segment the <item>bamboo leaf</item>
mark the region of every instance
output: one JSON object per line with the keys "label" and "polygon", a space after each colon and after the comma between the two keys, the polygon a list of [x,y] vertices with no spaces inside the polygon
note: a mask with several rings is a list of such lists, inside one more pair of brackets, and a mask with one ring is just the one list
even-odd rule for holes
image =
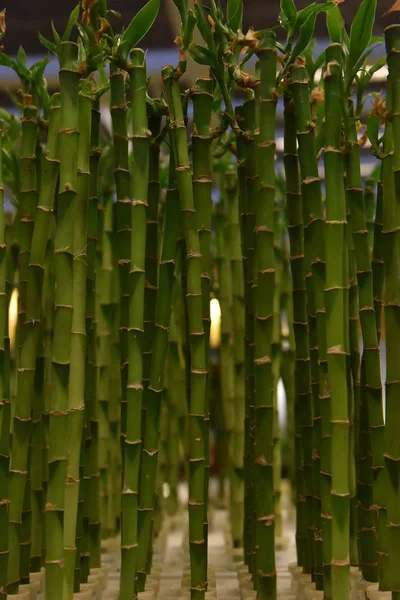
{"label": "bamboo leaf", "polygon": [[26,65],[26,54],[22,46],[19,46],[19,48],[17,54],[17,62],[18,66],[22,66],[25,67]]}
{"label": "bamboo leaf", "polygon": [[182,40],[184,49],[188,48],[192,42],[194,28],[197,22],[196,17],[192,10],[189,10],[187,17],[186,24],[183,32],[183,36]]}
{"label": "bamboo leaf", "polygon": [[313,12],[307,19],[301,29],[299,37],[297,42],[292,51],[290,58],[290,65],[298,58],[307,47],[314,33],[315,26],[317,13]]}
{"label": "bamboo leaf", "polygon": [[0,65],[3,66],[16,70],[17,68],[16,62],[11,58],[5,54],[4,53],[0,53]]}
{"label": "bamboo leaf", "polygon": [[62,41],[68,41],[70,37],[73,28],[77,22],[79,17],[80,7],[79,3],[71,13],[64,33],[62,37]]}
{"label": "bamboo leaf", "polygon": [[215,44],[211,30],[208,22],[204,14],[202,9],[197,2],[194,5],[195,14],[197,19],[197,25],[201,35],[203,39],[206,43],[209,48],[215,48]]}
{"label": "bamboo leaf", "polygon": [[289,26],[293,26],[296,20],[297,15],[297,11],[294,2],[294,0],[281,0],[280,4],[281,12],[284,16],[286,21]]}
{"label": "bamboo leaf", "polygon": [[352,25],[350,33],[350,43],[348,65],[349,72],[352,72],[359,59],[370,43],[372,34],[372,30],[375,18],[377,0],[363,0],[357,12]]}
{"label": "bamboo leaf", "polygon": [[189,54],[192,59],[196,63],[207,66],[215,66],[216,61],[215,56],[209,49],[203,46],[197,45],[193,45],[189,50]]}
{"label": "bamboo leaf", "polygon": [[317,16],[317,14],[331,10],[336,5],[332,2],[328,2],[325,4],[319,4],[313,3],[303,9],[297,13],[297,17],[293,29],[293,36],[298,30],[306,21],[311,15]]}
{"label": "bamboo leaf", "polygon": [[42,45],[50,51],[54,53],[57,53],[57,48],[56,44],[47,39],[39,32],[38,31],[38,36],[40,41]]}
{"label": "bamboo leaf", "polygon": [[175,5],[179,12],[181,18],[182,24],[186,24],[188,9],[188,1],[186,0],[173,0],[174,5]]}
{"label": "bamboo leaf", "polygon": [[55,43],[57,46],[59,45],[61,40],[60,36],[57,31],[54,24],[53,19],[51,22],[51,26]]}
{"label": "bamboo leaf", "polygon": [[227,17],[228,27],[235,32],[242,28],[243,11],[243,7],[242,0],[228,0],[227,5]]}
{"label": "bamboo leaf", "polygon": [[127,58],[129,53],[147,33],[153,24],[158,14],[160,6],[160,0],[149,0],[145,6],[137,13],[123,34],[119,50],[120,55],[125,61]]}
{"label": "bamboo leaf", "polygon": [[329,35],[330,39],[332,43],[341,43],[342,37],[342,33],[344,26],[344,21],[340,10],[338,6],[334,6],[331,10],[327,12],[326,18],[326,22]]}

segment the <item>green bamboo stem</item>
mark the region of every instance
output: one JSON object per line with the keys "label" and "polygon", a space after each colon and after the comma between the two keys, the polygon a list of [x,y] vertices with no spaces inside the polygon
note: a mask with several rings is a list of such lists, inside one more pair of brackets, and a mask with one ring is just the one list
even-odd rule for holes
{"label": "green bamboo stem", "polygon": [[108,165],[102,164],[105,179],[104,188],[101,192],[102,202],[98,216],[98,244],[96,256],[96,309],[97,365],[97,380],[99,431],[99,464],[100,486],[100,507],[101,537],[106,538],[110,536],[109,525],[110,503],[110,479],[108,475],[111,457],[110,452],[110,412],[112,399],[110,386],[111,370],[111,340],[113,325],[112,287],[113,277],[113,254],[112,245],[113,223],[113,204],[112,185],[109,179]]}
{"label": "green bamboo stem", "polygon": [[382,181],[379,181],[377,187],[377,197],[375,218],[374,225],[374,241],[372,254],[372,258],[373,292],[374,308],[378,342],[380,342],[382,330],[383,295],[384,281],[384,253],[382,229],[383,229],[383,188]]}
{"label": "green bamboo stem", "polygon": [[170,325],[172,296],[179,224],[179,199],[175,181],[175,162],[171,154],[169,170],[169,187],[167,192],[165,221],[158,284],[158,293],[154,325],[155,331],[148,389],[148,400],[145,431],[143,446],[142,467],[140,485],[139,508],[142,516],[139,520],[139,555],[138,576],[143,588],[146,572],[146,559],[150,545],[151,523],[154,513],[154,504],[157,470],[160,419],[164,390],[164,379],[168,346],[168,334]]}
{"label": "green bamboo stem", "polygon": [[1,131],[0,138],[0,375],[0,477],[0,598],[3,600],[7,599],[8,567],[9,552],[8,545],[8,513],[9,491],[10,436],[10,424],[11,416],[10,393],[9,354],[8,322],[7,273],[7,255],[5,231],[4,198],[3,171],[3,131]]}
{"label": "green bamboo stem", "polygon": [[152,543],[151,539],[152,521],[153,514],[151,508],[154,503],[154,496],[155,476],[147,478],[147,469],[145,465],[148,451],[154,448],[146,448],[146,432],[148,437],[147,413],[151,413],[150,420],[153,415],[153,406],[149,406],[152,395],[149,388],[154,342],[157,332],[155,324],[158,292],[159,236],[159,220],[158,216],[160,193],[159,168],[160,154],[160,135],[162,115],[156,113],[149,115],[149,129],[151,133],[151,138],[149,152],[149,175],[146,247],[146,278],[144,320],[143,375],[144,390],[143,433],[142,461],[141,468],[146,488],[144,505],[141,501],[142,491],[142,486],[140,482],[140,491],[138,521],[139,548],[137,574],[138,580],[138,591],[143,591],[146,577],[147,556]]}
{"label": "green bamboo stem", "polygon": [[121,432],[122,476],[124,467],[124,440],[126,432],[127,375],[128,377],[128,346],[127,342],[129,321],[129,277],[131,233],[131,199],[127,124],[127,109],[125,89],[125,76],[123,71],[111,63],[110,72],[111,114],[113,129],[114,175],[117,199],[117,229],[118,263],[120,275],[120,330],[121,394]]}
{"label": "green bamboo stem", "polygon": [[[370,238],[367,225],[365,206],[360,171],[360,154],[355,123],[351,121],[352,113],[347,124],[347,194],[349,199],[351,215],[351,224],[357,267],[359,314],[363,343],[362,368],[363,372],[362,399],[362,404],[366,403],[365,409],[367,413],[363,420],[363,428],[367,422],[367,431],[361,430],[364,439],[361,455],[365,461],[369,462],[368,453],[368,444],[370,444],[372,459],[371,467],[374,474],[373,495],[376,514],[375,524],[378,542],[385,544],[382,546],[378,545],[378,555],[371,562],[371,542],[360,543],[360,552],[367,552],[367,559],[360,561],[364,577],[368,580],[374,581],[376,576],[373,563],[380,557],[379,579],[384,590],[388,583],[385,579],[385,556],[387,552],[387,543],[384,543],[387,530],[387,523],[384,508],[387,485],[384,470],[384,423],[382,405],[382,386],[381,381],[379,344],[375,322],[375,316],[373,293],[373,273],[371,265]],[[365,538],[374,536],[374,530],[368,529],[364,523],[361,536]],[[362,467],[364,471],[362,481],[368,486],[372,486],[372,474],[365,479],[365,467]],[[370,442],[365,438],[369,432]],[[370,490],[363,490],[365,496]],[[375,527],[371,522],[369,528]]]}
{"label": "green bamboo stem", "polygon": [[[303,205],[305,268],[308,307],[309,339],[313,401],[312,411],[314,426],[314,440],[316,449],[321,448],[313,455],[320,455],[321,459],[320,471],[321,477],[319,484],[315,480],[315,491],[320,487],[321,511],[319,511],[318,491],[315,495],[316,501],[316,524],[321,514],[321,530],[316,529],[316,539],[320,542],[322,537],[323,585],[326,599],[330,600],[332,596],[331,583],[331,456],[330,392],[327,377],[325,297],[324,299],[325,267],[324,227],[321,187],[318,168],[316,136],[310,108],[308,81],[305,68],[297,64],[292,71],[290,80],[295,104],[295,110],[301,180],[301,190]],[[311,482],[306,479],[305,496],[309,491]],[[305,569],[309,568],[310,555],[306,557]],[[309,414],[305,413],[305,426],[309,422]],[[321,559],[320,554],[316,554],[318,564]],[[318,431],[319,425],[321,434],[318,441]],[[320,586],[322,582],[320,576],[318,580]]]}
{"label": "green bamboo stem", "polygon": [[[210,297],[211,285],[210,270],[212,201],[212,157],[211,152],[213,137],[211,122],[213,106],[213,93],[214,83],[212,78],[202,78],[197,80],[195,85],[191,92],[193,104],[193,121],[194,129],[192,135],[193,187],[193,199],[197,216],[200,250],[202,258],[202,272],[201,276],[203,316],[203,327],[205,338],[205,364],[208,371],[210,327]],[[208,502],[209,464],[209,393],[207,390],[206,394],[205,427],[205,445],[206,459],[204,521],[204,537],[208,549]]]}
{"label": "green bamboo stem", "polygon": [[233,321],[232,306],[233,300],[232,275],[230,267],[230,258],[227,234],[227,216],[226,211],[228,188],[232,183],[232,177],[229,177],[228,173],[224,173],[221,177],[221,196],[216,211],[215,217],[218,275],[218,291],[221,313],[220,373],[221,387],[221,407],[220,422],[217,432],[217,443],[219,447],[219,461],[221,472],[221,501],[225,500],[223,496],[225,479],[230,476],[232,468],[231,462],[232,444],[232,433],[234,422],[234,364],[233,341]]}
{"label": "green bamboo stem", "polygon": [[137,525],[139,498],[139,473],[141,450],[141,429],[143,358],[142,350],[143,332],[145,280],[146,217],[148,190],[149,166],[149,132],[147,128],[146,99],[146,72],[144,52],[135,48],[131,55],[131,81],[132,103],[133,160],[131,170],[134,187],[132,191],[131,220],[131,258],[129,276],[130,293],[129,304],[128,350],[129,354],[127,393],[126,434],[124,446],[124,477],[121,502],[122,533],[121,554],[120,600],[131,600],[136,588],[135,578],[138,555],[138,529]]}
{"label": "green bamboo stem", "polygon": [[64,517],[65,499],[64,495],[68,456],[67,450],[68,428],[68,388],[70,369],[70,340],[72,325],[73,297],[71,284],[73,269],[73,244],[74,216],[71,211],[77,192],[77,161],[79,138],[79,99],[78,90],[80,75],[78,63],[78,46],[71,42],[61,42],[59,51],[60,69],[60,92],[61,112],[59,137],[60,172],[55,241],[55,278],[56,287],[53,350],[53,393],[49,411],[49,478],[45,511],[46,537],[46,593],[51,597],[58,594],[63,587],[64,563]]}
{"label": "green bamboo stem", "polygon": [[254,362],[255,392],[255,437],[254,466],[256,522],[256,540],[257,588],[258,596],[261,600],[274,599],[276,595],[276,581],[274,539],[275,520],[273,490],[273,393],[271,344],[273,331],[273,313],[275,269],[274,246],[274,218],[275,176],[274,170],[275,158],[275,120],[277,96],[275,87],[276,71],[276,44],[275,35],[269,32],[261,41],[257,52],[260,68],[259,107],[259,134],[257,140],[257,163],[258,183],[257,200],[255,208],[255,267],[256,281],[254,311],[254,339],[255,343]]}
{"label": "green bamboo stem", "polygon": [[255,237],[254,233],[255,219],[255,198],[257,181],[254,132],[255,128],[255,101],[253,93],[244,104],[243,111],[238,114],[241,131],[237,139],[238,149],[238,170],[240,186],[240,206],[241,216],[243,265],[245,282],[245,372],[246,411],[245,420],[245,453],[244,457],[245,471],[245,506],[244,529],[244,542],[245,560],[249,570],[254,576],[256,572],[255,557],[254,498],[254,481],[253,477],[254,465],[254,325],[253,298],[254,258]]}
{"label": "green bamboo stem", "polygon": [[72,300],[73,312],[71,332],[70,367],[68,397],[68,460],[65,484],[64,534],[64,567],[63,600],[71,600],[74,592],[74,580],[76,557],[76,535],[80,479],[80,456],[84,417],[84,401],[86,366],[86,322],[87,218],[90,178],[91,120],[92,100],[90,83],[83,82],[79,96],[79,142],[77,162],[78,177],[77,182],[77,193],[71,206],[74,216],[72,284],[73,290]]}
{"label": "green bamboo stem", "polygon": [[367,178],[364,187],[364,200],[366,215],[366,222],[368,233],[369,248],[370,252],[372,252],[374,240],[374,220],[376,208],[376,198],[377,182],[375,177],[371,176]]}
{"label": "green bamboo stem", "polygon": [[308,536],[305,509],[304,480],[301,445],[303,443],[304,453],[308,452],[307,435],[312,417],[310,355],[308,332],[307,297],[305,278],[304,234],[302,198],[301,196],[296,133],[296,119],[294,109],[294,103],[287,95],[285,101],[284,124],[284,161],[286,180],[286,196],[290,250],[293,298],[293,324],[296,352],[295,374],[296,388],[295,415],[296,435],[295,439],[296,467],[296,541],[298,565],[307,567],[309,563]]}
{"label": "green bamboo stem", "polygon": [[386,348],[386,398],[385,459],[389,482],[386,498],[389,539],[389,556],[390,586],[393,600],[400,598],[400,579],[397,567],[400,549],[399,530],[400,519],[399,486],[399,443],[398,434],[399,420],[397,403],[399,384],[397,364],[400,359],[400,340],[398,329],[399,294],[398,281],[399,265],[398,246],[400,182],[400,122],[399,115],[400,105],[399,82],[400,67],[398,56],[400,48],[400,27],[395,25],[385,29],[385,38],[389,73],[388,78],[386,105],[390,118],[386,121],[385,128],[382,168],[383,172],[383,228],[382,232],[384,253],[385,289],[384,307]]}
{"label": "green bamboo stem", "polygon": [[96,254],[98,229],[99,185],[99,161],[101,153],[99,146],[100,118],[99,99],[95,99],[92,106],[91,127],[91,148],[89,169],[90,177],[87,219],[87,259],[86,282],[86,341],[87,339],[85,386],[85,442],[83,452],[83,484],[84,488],[83,511],[83,525],[81,549],[81,582],[86,584],[90,567],[100,567],[100,488],[99,465],[99,417],[97,388],[96,301]]}
{"label": "green bamboo stem", "polygon": [[228,245],[230,260],[230,266],[233,285],[232,294],[232,319],[234,366],[234,395],[232,444],[231,503],[231,522],[233,543],[234,547],[243,547],[244,507],[244,452],[245,434],[244,430],[245,408],[245,348],[244,344],[245,330],[244,279],[242,255],[240,221],[239,195],[237,191],[237,178],[232,171],[227,174]]}
{"label": "green bamboo stem", "polygon": [[34,105],[32,96],[25,94],[23,108],[21,145],[20,203],[18,230],[19,254],[18,260],[19,272],[19,289],[17,335],[17,361],[18,367],[17,390],[13,420],[13,430],[10,469],[9,494],[9,520],[10,526],[8,590],[16,592],[19,584],[22,555],[19,545],[22,540],[30,537],[30,532],[26,531],[26,502],[30,503],[30,492],[25,494],[25,485],[28,480],[29,458],[29,446],[32,427],[31,408],[32,410],[35,369],[35,352],[31,350],[31,343],[25,341],[29,335],[32,324],[27,322],[26,316],[27,306],[27,287],[29,255],[32,238],[37,198],[37,161],[36,152],[38,108]]}
{"label": "green bamboo stem", "polygon": [[194,204],[192,184],[192,175],[189,162],[187,143],[187,133],[178,83],[172,67],[167,66],[161,71],[169,109],[171,137],[176,167],[176,174],[186,246],[187,280],[187,292],[186,296],[188,319],[188,333],[190,348],[190,400],[189,423],[189,461],[190,467],[189,490],[189,536],[191,567],[191,600],[203,600],[207,585],[207,556],[204,532],[206,441],[205,427],[207,371],[205,361],[205,348],[206,342],[203,327],[202,295],[201,282],[202,264],[196,214]]}
{"label": "green bamboo stem", "polygon": [[349,404],[346,367],[346,333],[347,323],[346,293],[349,283],[346,275],[348,258],[346,250],[346,209],[344,183],[344,169],[341,148],[342,108],[341,102],[342,84],[342,70],[341,65],[342,49],[339,44],[333,44],[326,49],[326,67],[324,72],[325,92],[325,152],[324,156],[326,179],[326,219],[325,226],[326,248],[326,279],[325,283],[328,367],[331,396],[332,485],[331,489],[332,503],[332,597],[348,598],[350,588],[349,565],[349,525],[350,515],[349,462],[336,460],[344,448],[349,455]]}

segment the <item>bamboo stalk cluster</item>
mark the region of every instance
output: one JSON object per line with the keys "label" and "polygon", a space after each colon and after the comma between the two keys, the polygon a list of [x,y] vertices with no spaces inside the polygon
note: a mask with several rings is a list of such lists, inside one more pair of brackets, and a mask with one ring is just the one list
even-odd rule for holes
{"label": "bamboo stalk cluster", "polygon": [[[46,598],[70,600],[101,562],[102,540],[121,536],[120,600],[130,600],[144,589],[151,569],[153,545],[164,519],[179,511],[178,482],[187,478],[192,600],[202,600],[207,592],[209,507],[209,481],[214,464],[208,448],[214,433],[222,502],[228,502],[233,547],[241,549],[259,600],[276,600],[275,546],[283,534],[280,504],[282,464],[288,469],[296,512],[297,563],[329,600],[349,599],[351,565],[395,599],[399,593],[399,412],[397,406],[400,360],[398,235],[400,187],[400,26],[392,25],[385,30],[386,56],[369,67],[366,61],[380,40],[371,37],[377,0],[362,0],[348,34],[337,2],[310,5],[298,12],[292,0],[281,0],[280,29],[242,32],[242,1],[229,0],[225,12],[216,1],[190,10],[185,0],[173,0],[181,16],[178,64],[162,68],[162,95],[151,98],[144,51],[136,47],[156,19],[160,0],[150,0],[120,34],[110,25],[116,16],[103,0],[85,0],[71,14],[64,33],[40,41],[59,60],[59,91],[49,95],[44,76],[47,59],[28,68],[22,48],[15,60],[1,52],[0,63],[15,70],[21,81],[20,120],[1,110],[0,171],[0,598],[12,597],[33,573],[45,568]],[[313,37],[317,13],[324,13],[330,37],[329,46],[315,58]],[[186,91],[178,84],[191,59],[207,67],[207,74]],[[220,301],[220,346],[210,348],[210,299]],[[386,94],[367,94],[373,74],[387,64]],[[19,304],[14,343],[10,345],[9,310],[17,289]],[[281,434],[278,388],[282,382],[286,396],[286,436]],[[377,163],[366,180],[361,168],[367,142]],[[278,149],[279,110],[283,113],[283,161]],[[111,114],[111,131],[102,125],[102,110]],[[191,41],[197,26],[204,46]],[[10,215],[5,209],[7,196],[14,201]],[[0,24],[5,35],[4,12]]]}

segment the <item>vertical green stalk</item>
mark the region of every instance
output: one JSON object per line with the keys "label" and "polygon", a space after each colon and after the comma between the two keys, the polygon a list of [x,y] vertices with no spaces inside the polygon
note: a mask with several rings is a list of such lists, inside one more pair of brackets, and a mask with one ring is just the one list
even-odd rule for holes
{"label": "vertical green stalk", "polygon": [[[325,271],[324,217],[322,202],[321,184],[319,176],[315,127],[311,112],[308,81],[305,67],[297,64],[292,71],[290,80],[294,99],[301,180],[301,190],[303,205],[305,273],[308,308],[309,336],[309,344],[311,363],[311,379],[313,400],[314,438],[321,460],[320,470],[321,522],[321,530],[316,529],[316,538],[319,543],[322,534],[323,585],[326,599],[330,600],[332,596],[331,587],[331,529],[332,525],[331,492],[331,437],[330,394],[327,375],[325,297],[324,299]],[[318,493],[316,496],[316,513],[319,513]],[[321,555],[316,555],[317,562],[320,563]],[[319,420],[321,434],[318,442]],[[305,425],[309,422],[309,416],[306,416]],[[316,552],[320,552],[318,542]],[[318,490],[317,481],[314,489]],[[310,565],[305,562],[305,569]],[[309,483],[305,481],[307,490]]]}
{"label": "vertical green stalk", "polygon": [[164,394],[164,380],[168,347],[168,336],[170,324],[175,262],[177,250],[177,240],[179,228],[179,200],[175,180],[175,163],[171,154],[169,170],[169,187],[166,198],[166,209],[163,240],[159,274],[158,293],[154,326],[155,331],[148,389],[148,400],[143,448],[142,467],[140,482],[140,489],[139,506],[141,513],[139,535],[139,580],[144,584],[146,569],[146,558],[150,546],[151,526],[154,510],[155,491],[157,472],[160,420]]}
{"label": "vertical green stalk", "polygon": [[129,280],[129,313],[128,346],[129,357],[127,391],[126,436],[124,446],[124,477],[121,501],[121,516],[122,522],[120,600],[131,600],[135,592],[135,582],[138,554],[138,533],[139,473],[141,450],[141,419],[143,388],[142,380],[143,372],[143,333],[145,278],[146,222],[149,168],[149,132],[147,128],[146,99],[146,70],[144,52],[138,49],[133,49],[131,56],[132,127],[133,158],[131,171],[133,182],[131,212],[131,250]]}
{"label": "vertical green stalk", "polygon": [[167,66],[161,71],[169,109],[171,136],[176,169],[176,176],[186,245],[187,287],[186,299],[188,318],[188,333],[190,348],[190,400],[189,423],[189,461],[190,467],[189,490],[189,535],[191,566],[191,600],[204,600],[207,583],[207,561],[206,542],[204,538],[204,530],[206,443],[205,422],[207,373],[205,361],[205,336],[203,326],[203,310],[201,280],[202,262],[192,186],[192,175],[189,162],[187,143],[187,134],[178,83],[172,67]]}
{"label": "vertical green stalk", "polygon": [[64,577],[63,600],[71,600],[74,592],[74,577],[76,557],[76,535],[80,478],[80,457],[84,417],[84,401],[86,366],[86,317],[87,219],[90,173],[91,116],[92,102],[90,83],[83,82],[79,97],[79,144],[77,162],[78,177],[77,184],[77,193],[71,206],[74,217],[73,246],[73,277],[72,282],[73,294],[72,299],[73,313],[71,333],[71,352],[68,397],[68,461],[65,485],[64,535]]}
{"label": "vertical green stalk", "polygon": [[10,394],[9,351],[8,324],[7,271],[7,256],[5,232],[3,169],[3,131],[0,135],[0,387],[0,505],[0,600],[6,600],[7,594],[9,549],[8,544],[8,517],[9,495],[8,485],[10,456],[10,419],[11,415]]}
{"label": "vertical green stalk", "polygon": [[332,501],[332,597],[348,598],[350,588],[349,565],[350,492],[349,487],[349,462],[338,459],[344,448],[347,456],[349,452],[349,404],[347,382],[346,330],[348,327],[345,290],[348,286],[347,269],[345,265],[348,261],[346,249],[346,208],[344,184],[344,169],[341,146],[342,122],[342,70],[341,66],[342,50],[340,44],[333,44],[326,49],[326,67],[324,72],[325,92],[325,142],[326,208],[325,236],[326,240],[326,279],[325,286],[328,366],[331,395],[332,485],[331,489]]}
{"label": "vertical green stalk", "polygon": [[90,567],[100,567],[100,490],[98,436],[99,438],[99,423],[97,393],[97,360],[95,299],[96,289],[96,256],[98,224],[99,188],[99,162],[101,151],[99,147],[100,115],[99,98],[92,103],[91,130],[90,177],[87,219],[87,259],[86,282],[86,363],[85,386],[85,441],[83,449],[83,523],[81,551],[81,582],[86,582]]}
{"label": "vertical green stalk", "polygon": [[[384,250],[383,243],[384,239],[382,234],[383,226],[383,185],[380,179],[377,186],[377,195],[376,210],[374,224],[374,241],[372,255],[373,294],[376,326],[377,332],[378,343],[381,339],[382,327],[383,289],[384,287]],[[381,174],[382,176],[382,167]]]}
{"label": "vertical green stalk", "polygon": [[[384,508],[387,491],[387,476],[384,472],[384,423],[382,405],[382,386],[381,381],[379,343],[375,321],[376,316],[374,307],[373,288],[373,273],[371,265],[370,237],[367,226],[367,217],[360,173],[360,149],[358,144],[356,127],[353,121],[352,107],[350,104],[350,113],[347,122],[347,194],[349,199],[351,215],[351,223],[357,267],[357,272],[359,307],[359,317],[363,341],[361,403],[366,404],[365,409],[361,405],[361,410],[367,410],[361,429],[364,447],[361,455],[369,464],[367,433],[370,438],[369,442],[372,455],[371,467],[372,471],[369,475],[365,473],[366,466],[362,466],[365,485],[372,487],[372,473],[374,473],[372,495],[376,513],[375,523],[371,522],[368,527],[365,522],[368,515],[363,515],[364,526],[360,535],[365,541],[360,544],[360,553],[366,553],[366,560],[361,556],[360,565],[365,579],[374,581],[376,576],[373,563],[380,557],[379,579],[384,590],[386,588],[384,563],[388,544],[383,542],[387,536],[387,522]],[[367,541],[369,537],[375,537],[375,527],[378,544],[378,555],[371,561],[371,549],[372,543]],[[368,489],[363,489],[363,508],[367,499]],[[362,430],[367,424],[367,431]]]}
{"label": "vertical green stalk", "polygon": [[[200,250],[202,258],[202,272],[201,276],[203,315],[203,328],[205,336],[205,364],[208,371],[210,326],[210,297],[211,283],[210,272],[212,197],[212,157],[211,152],[213,137],[211,126],[213,103],[213,93],[214,83],[212,78],[202,78],[197,80],[191,94],[194,109],[193,118],[194,129],[192,135],[193,179],[193,199],[197,216]],[[206,462],[204,520],[204,536],[207,546],[208,530],[208,501],[209,463],[209,393],[206,391],[205,432],[206,437],[205,442]]]}
{"label": "vertical green stalk", "polygon": [[129,277],[131,233],[131,198],[127,122],[127,109],[125,87],[125,76],[123,71],[111,64],[110,84],[111,98],[111,114],[113,129],[114,175],[117,199],[117,231],[118,263],[120,275],[120,336],[121,388],[122,395],[121,402],[121,430],[122,470],[124,462],[124,454],[123,449],[126,432],[126,413],[127,391],[128,361],[128,345],[127,341],[129,321]]}
{"label": "vertical green stalk", "polygon": [[305,454],[309,449],[307,435],[312,417],[312,407],[309,338],[308,332],[307,297],[305,277],[304,235],[302,197],[301,197],[296,134],[296,119],[294,109],[294,102],[286,95],[285,100],[284,125],[284,161],[286,181],[286,196],[292,281],[293,309],[293,324],[296,352],[295,374],[296,390],[295,413],[296,435],[295,439],[296,467],[296,539],[298,565],[307,567],[308,540],[307,523],[305,509],[304,480],[301,443]]}
{"label": "vertical green stalk", "polygon": [[31,494],[24,489],[28,480],[29,458],[29,447],[32,430],[32,417],[31,413],[33,401],[36,355],[35,336],[32,332],[36,324],[27,318],[27,288],[29,257],[33,231],[37,199],[37,161],[36,152],[38,108],[34,105],[32,96],[25,94],[24,98],[22,122],[20,193],[20,219],[18,226],[19,255],[18,259],[19,273],[19,297],[16,351],[17,361],[17,390],[13,422],[13,430],[10,469],[9,494],[9,521],[10,525],[9,540],[9,591],[17,591],[19,582],[22,556],[19,546],[23,539],[30,538],[30,531],[25,531],[26,503]]}
{"label": "vertical green stalk", "polygon": [[233,285],[232,292],[232,317],[234,372],[234,392],[232,446],[231,501],[231,522],[233,543],[234,547],[241,547],[243,543],[244,509],[244,450],[245,434],[244,430],[245,410],[245,348],[244,344],[245,328],[244,280],[241,241],[239,197],[237,189],[238,179],[232,170],[226,174],[227,179],[228,247],[230,259],[230,266]]}
{"label": "vertical green stalk", "polygon": [[259,109],[259,134],[257,140],[257,161],[258,183],[257,200],[255,208],[255,242],[256,282],[254,309],[254,336],[255,344],[254,363],[255,385],[255,447],[254,464],[256,519],[256,559],[258,580],[257,587],[258,596],[261,600],[274,599],[276,595],[276,581],[274,539],[275,522],[273,488],[273,423],[274,417],[272,383],[272,360],[271,347],[273,328],[273,313],[275,270],[274,243],[275,155],[275,123],[277,96],[275,85],[276,73],[276,42],[274,33],[270,32],[263,37],[257,50],[260,68]]}
{"label": "vertical green stalk", "polygon": [[55,281],[56,287],[53,348],[53,393],[49,409],[49,478],[45,510],[46,540],[46,592],[49,597],[57,597],[63,585],[64,563],[64,529],[65,483],[67,472],[68,453],[67,449],[68,433],[68,393],[71,357],[70,353],[73,305],[73,292],[71,283],[73,275],[73,249],[74,215],[72,211],[78,187],[77,162],[79,139],[79,84],[80,74],[78,62],[78,45],[71,42],[62,42],[59,49],[60,71],[60,95],[61,111],[59,140],[60,172],[55,241]]}
{"label": "vertical green stalk", "polygon": [[388,78],[387,107],[389,117],[386,122],[384,138],[383,179],[383,228],[382,232],[384,252],[385,290],[384,308],[386,345],[386,401],[385,460],[389,481],[387,493],[387,511],[389,538],[389,550],[390,586],[393,600],[400,598],[400,577],[398,567],[400,552],[400,503],[399,490],[400,462],[398,397],[400,384],[398,374],[398,366],[400,358],[399,311],[400,307],[399,288],[399,271],[398,232],[400,224],[400,65],[399,61],[400,43],[400,27],[395,25],[385,29],[385,37],[389,74]]}

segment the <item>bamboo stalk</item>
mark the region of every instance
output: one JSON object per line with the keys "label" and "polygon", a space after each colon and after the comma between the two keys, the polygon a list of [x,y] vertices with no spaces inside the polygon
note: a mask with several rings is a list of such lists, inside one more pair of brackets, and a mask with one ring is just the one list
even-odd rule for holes
{"label": "bamboo stalk", "polygon": [[64,600],[71,600],[74,592],[74,581],[76,558],[76,535],[80,480],[80,456],[85,408],[84,403],[86,360],[86,316],[87,238],[87,216],[90,179],[91,119],[92,101],[90,83],[83,81],[79,97],[79,142],[77,162],[78,177],[77,182],[77,192],[71,208],[74,215],[72,284],[73,290],[72,302],[73,310],[71,333],[71,350],[68,397],[68,460],[65,484],[64,533],[64,579],[63,596]]}
{"label": "bamboo stalk", "polygon": [[256,535],[257,593],[261,600],[274,599],[276,595],[276,580],[274,542],[275,520],[273,490],[273,424],[272,363],[271,346],[273,330],[273,313],[275,269],[273,224],[274,220],[275,176],[274,172],[275,154],[275,119],[277,96],[275,87],[276,69],[276,42],[274,33],[268,33],[260,42],[257,52],[260,68],[259,105],[259,133],[256,145],[258,183],[257,200],[255,210],[255,264],[256,283],[254,308],[255,312],[254,335],[255,346],[254,361],[255,391],[255,440],[254,463],[256,525]]}
{"label": "bamboo stalk", "polygon": [[131,86],[133,110],[132,115],[132,129],[133,159],[131,171],[133,181],[131,213],[131,253],[129,277],[130,284],[129,307],[128,348],[129,356],[127,392],[126,435],[124,446],[124,479],[121,500],[121,512],[122,526],[120,600],[131,599],[136,587],[135,579],[138,555],[138,531],[137,526],[139,495],[139,473],[141,449],[141,429],[143,358],[142,354],[145,282],[146,216],[148,190],[149,162],[149,133],[147,127],[146,100],[146,68],[143,50],[133,49],[131,56]]}
{"label": "bamboo stalk", "polygon": [[45,511],[46,527],[46,591],[50,597],[59,593],[63,586],[64,566],[64,519],[65,499],[64,494],[68,457],[67,450],[68,428],[68,386],[70,370],[70,340],[72,325],[73,299],[71,286],[73,267],[73,240],[74,216],[71,211],[77,192],[77,161],[79,138],[79,101],[78,90],[80,75],[78,60],[78,45],[71,42],[61,42],[59,56],[60,64],[60,94],[61,112],[59,137],[60,159],[60,172],[55,241],[55,279],[56,287],[53,350],[53,379],[54,390],[49,409],[49,478]]}
{"label": "bamboo stalk", "polygon": [[336,459],[344,448],[349,456],[349,404],[346,368],[346,329],[348,325],[346,318],[346,290],[349,284],[346,266],[348,259],[346,248],[346,211],[344,181],[344,168],[341,151],[342,108],[341,102],[342,82],[341,53],[342,49],[339,44],[331,44],[326,51],[326,67],[324,72],[325,92],[325,152],[324,156],[326,179],[326,219],[325,223],[326,247],[326,277],[325,284],[328,368],[331,394],[332,486],[331,490],[332,500],[332,597],[348,598],[350,586],[349,571],[349,524],[350,516],[349,461],[340,461]]}
{"label": "bamboo stalk", "polygon": [[197,227],[192,185],[192,179],[187,146],[187,135],[178,83],[174,76],[174,69],[168,66],[162,69],[163,82],[169,109],[171,137],[176,167],[176,175],[186,246],[187,280],[187,292],[186,297],[189,326],[188,330],[190,349],[190,400],[189,423],[189,461],[190,467],[189,490],[189,537],[191,564],[191,600],[204,600],[207,583],[207,556],[204,532],[205,480],[206,450],[205,446],[206,436],[205,432],[206,390],[207,373],[205,362],[205,336],[203,328],[203,320],[201,278],[202,267],[199,238]]}

